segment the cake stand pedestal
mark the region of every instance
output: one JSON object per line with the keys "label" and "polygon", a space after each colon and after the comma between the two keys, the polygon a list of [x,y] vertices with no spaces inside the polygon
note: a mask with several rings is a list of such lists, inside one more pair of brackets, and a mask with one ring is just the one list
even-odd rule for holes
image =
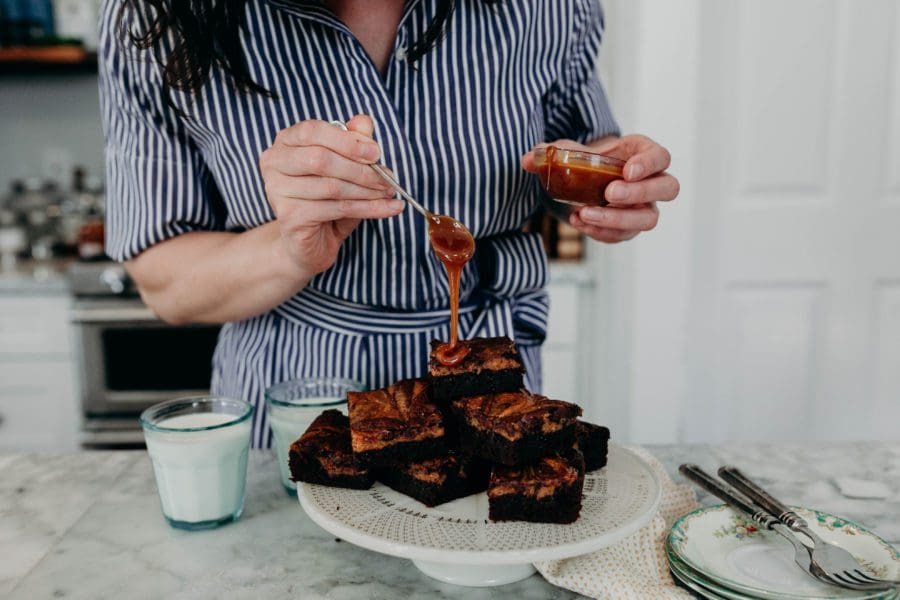
{"label": "cake stand pedestal", "polygon": [[457,585],[473,587],[488,587],[509,584],[525,579],[537,572],[531,563],[516,565],[459,565],[435,562],[412,560],[413,564],[422,572],[430,577],[443,582]]}
{"label": "cake stand pedestal", "polygon": [[607,467],[585,475],[582,510],[578,521],[568,525],[520,522],[491,522],[488,517],[487,493],[476,494],[434,507],[428,507],[379,483],[368,490],[351,490],[298,482],[298,500],[309,517],[329,533],[355,545],[380,553],[410,559],[417,568],[427,575],[443,582],[466,586],[499,586],[524,579],[535,573],[533,562],[569,558],[598,550],[631,535],[650,521],[657,511],[661,493],[660,484],[651,468],[632,452],[610,444]]}

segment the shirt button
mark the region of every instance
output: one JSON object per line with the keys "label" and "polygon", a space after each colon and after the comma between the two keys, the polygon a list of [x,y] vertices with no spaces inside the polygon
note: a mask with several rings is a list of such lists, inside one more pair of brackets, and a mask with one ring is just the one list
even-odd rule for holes
{"label": "shirt button", "polygon": [[394,54],[395,58],[398,62],[402,62],[406,60],[407,50],[405,46],[401,46],[395,49]]}

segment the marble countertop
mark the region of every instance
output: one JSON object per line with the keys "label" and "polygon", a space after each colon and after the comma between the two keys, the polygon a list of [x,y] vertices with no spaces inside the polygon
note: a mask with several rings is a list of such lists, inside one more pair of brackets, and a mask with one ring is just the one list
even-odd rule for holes
{"label": "marble countertop", "polygon": [[[261,451],[251,453],[245,513],[239,522],[214,531],[190,533],[170,529],[161,515],[150,463],[145,452],[116,451],[55,455],[0,454],[0,597],[29,599],[56,598],[287,598],[352,600],[461,598],[471,600],[513,597],[519,600],[577,599],[575,594],[553,587],[538,576],[500,588],[463,588],[437,582],[420,573],[409,561],[376,554],[337,540],[308,520],[296,500],[283,493],[272,453]],[[896,544],[900,541],[900,442],[814,445],[649,446],[674,476],[678,463],[690,461],[710,470],[724,463],[736,463],[788,502],[816,507],[851,518]],[[852,498],[842,492],[835,478],[846,474],[872,483],[888,492],[887,499]],[[872,493],[858,482],[847,494]],[[715,503],[708,495],[700,494],[703,503]]]}

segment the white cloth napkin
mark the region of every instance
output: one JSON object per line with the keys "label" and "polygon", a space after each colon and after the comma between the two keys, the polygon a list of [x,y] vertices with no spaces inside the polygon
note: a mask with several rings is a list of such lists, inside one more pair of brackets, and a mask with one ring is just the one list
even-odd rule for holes
{"label": "white cloth napkin", "polygon": [[693,489],[686,485],[675,485],[659,461],[643,448],[629,446],[630,450],[647,462],[654,471],[662,484],[662,496],[658,513],[648,525],[629,537],[616,544],[593,553],[568,559],[535,563],[535,567],[550,583],[590,597],[605,600],[692,599],[692,595],[675,585],[668,568],[664,544],[671,525],[677,518],[699,506]]}

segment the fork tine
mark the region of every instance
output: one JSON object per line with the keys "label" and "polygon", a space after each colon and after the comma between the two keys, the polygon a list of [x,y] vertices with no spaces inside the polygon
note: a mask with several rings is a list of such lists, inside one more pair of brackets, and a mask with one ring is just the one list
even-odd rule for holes
{"label": "fork tine", "polygon": [[830,576],[837,582],[846,587],[866,591],[886,591],[890,589],[890,585],[886,583],[861,583],[847,575],[848,571],[841,573],[829,573]]}
{"label": "fork tine", "polygon": [[865,583],[881,583],[881,581],[875,578],[870,576],[862,571],[858,569],[851,571],[845,571],[846,576],[855,580]]}
{"label": "fork tine", "polygon": [[868,576],[868,574],[862,573],[864,575],[869,578],[869,580],[882,584],[893,586],[900,586],[900,579],[884,579]]}
{"label": "fork tine", "polygon": [[852,571],[859,579],[876,584],[881,584],[891,586],[900,586],[900,580],[887,580],[879,578],[873,577],[859,569]]}
{"label": "fork tine", "polygon": [[825,583],[859,591],[878,591],[887,590],[882,586],[877,586],[873,584],[863,583],[859,583],[851,579],[844,577],[838,572],[827,572],[817,565],[813,563],[810,567],[810,573],[815,577]]}
{"label": "fork tine", "polygon": [[887,583],[885,580],[884,582],[877,578],[870,575],[864,571],[857,569],[853,571],[850,571],[847,575],[866,582],[871,583]]}

